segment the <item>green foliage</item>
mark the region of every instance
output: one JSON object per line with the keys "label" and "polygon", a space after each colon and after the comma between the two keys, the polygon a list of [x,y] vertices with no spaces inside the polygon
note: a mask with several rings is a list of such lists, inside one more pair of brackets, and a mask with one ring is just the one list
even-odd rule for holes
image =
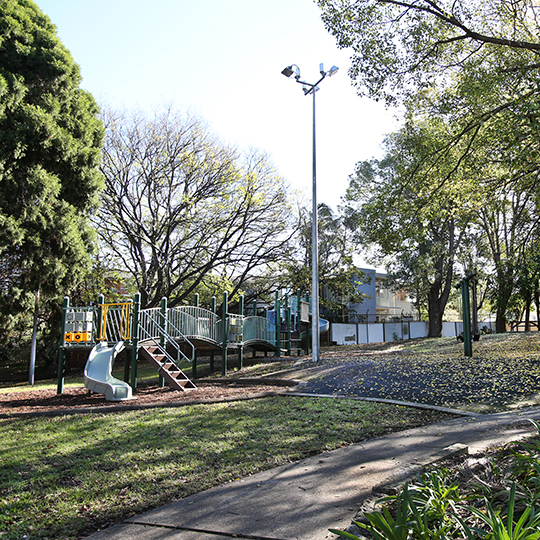
{"label": "green foliage", "polygon": [[[458,486],[457,480],[448,485],[448,472],[444,469],[433,470],[422,475],[412,484],[406,483],[397,495],[380,500],[381,509],[366,514],[369,524],[357,522],[357,526],[370,532],[374,540],[393,540],[410,539],[419,540],[450,539],[531,540],[540,539],[540,485],[519,485],[523,478],[524,463],[532,465],[536,472],[540,450],[540,439],[535,439],[530,442],[511,443],[508,448],[510,453],[491,456],[495,477],[493,482],[498,488],[493,490],[484,482],[481,490],[476,489],[474,483]],[[348,532],[330,529],[334,533],[352,540],[360,538]],[[499,463],[506,463],[506,472],[502,472]],[[536,457],[531,457],[531,449]],[[525,499],[523,493],[529,493]],[[500,484],[504,485],[502,493]]]}
{"label": "green foliage", "polygon": [[94,236],[87,217],[96,204],[103,183],[98,169],[104,129],[97,117],[98,110],[93,98],[79,87],[81,79],[78,67],[56,36],[55,28],[31,0],[8,0],[0,3],[0,316],[0,326],[8,334],[16,315],[33,308],[34,292],[39,291],[46,310],[49,302],[53,303],[84,276],[90,265],[90,256],[94,248]]}
{"label": "green foliage", "polygon": [[413,1],[403,0],[317,0],[325,25],[335,37],[339,46],[351,49],[353,54],[350,75],[359,92],[394,103],[415,94],[435,88],[451,88],[455,86],[455,75],[466,70],[469,74],[465,84],[470,88],[480,89],[484,85],[488,86],[502,74],[509,73],[515,81],[520,81],[524,73],[532,77],[536,76],[537,54],[539,50],[537,6],[528,2],[515,3],[510,0],[489,0],[479,3],[469,1],[427,0]]}
{"label": "green foliage", "polygon": [[[435,163],[428,158],[442,142],[451,138],[451,130],[445,123],[435,119],[416,121],[411,119],[397,132],[387,137],[385,142],[386,152],[384,159],[358,163],[355,175],[351,175],[343,206],[344,222],[351,231],[357,244],[369,249],[379,264],[384,261],[391,280],[400,288],[404,288],[416,299],[417,307],[426,306],[430,324],[429,335],[434,338],[442,333],[442,317],[452,286],[454,266],[471,221],[472,210],[467,201],[468,188],[463,179],[452,173],[453,153]],[[449,173],[453,176],[453,182],[444,182]]]}
{"label": "green foliage", "polygon": [[[325,317],[332,321],[340,322],[347,320],[349,303],[361,303],[364,295],[357,289],[365,278],[364,274],[353,264],[353,248],[350,237],[341,217],[335,215],[330,207],[324,204],[318,204],[318,237],[320,300],[320,308]],[[312,224],[311,213],[305,208],[301,208],[299,217],[300,222],[296,239],[297,244],[289,259],[282,264],[285,273],[283,285],[288,288],[309,295],[311,291],[312,269],[311,263],[312,257]]]}
{"label": "green foliage", "polygon": [[[540,99],[537,56],[540,49],[538,7],[531,3],[489,0],[480,4],[466,0],[450,1],[368,0],[334,2],[319,0],[324,22],[340,46],[352,49],[353,55],[350,75],[360,94],[366,94],[405,106],[405,127],[391,137],[395,151],[391,153],[397,188],[381,195],[378,205],[370,201],[372,191],[364,190],[362,202],[377,231],[385,231],[376,240],[383,252],[399,252],[398,243],[406,244],[396,276],[411,279],[410,290],[421,292],[426,286],[413,277],[427,275],[435,288],[428,293],[439,302],[428,301],[428,311],[444,309],[445,287],[433,279],[433,267],[448,279],[453,263],[460,262],[468,269],[484,267],[490,290],[489,299],[497,313],[497,331],[505,331],[507,313],[519,304],[512,296],[518,293],[527,307],[534,293],[528,275],[520,275],[523,260],[540,220],[538,209],[538,173],[540,160],[538,138]],[[444,243],[439,244],[442,259],[426,260],[420,248],[427,245],[430,256],[438,241],[421,243],[423,230],[430,231],[430,225],[438,220],[443,224],[449,216],[461,231],[467,230],[462,243],[476,252],[476,260],[464,254],[445,252]],[[457,224],[464,212],[468,213],[468,223]],[[411,189],[415,195],[411,205],[409,199]]]}

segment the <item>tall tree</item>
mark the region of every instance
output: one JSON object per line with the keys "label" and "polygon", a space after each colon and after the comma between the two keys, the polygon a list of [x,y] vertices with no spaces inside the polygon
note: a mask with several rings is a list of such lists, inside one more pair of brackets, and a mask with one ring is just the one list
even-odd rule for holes
{"label": "tall tree", "polygon": [[[348,320],[348,303],[361,303],[364,296],[359,292],[358,285],[362,283],[365,278],[364,274],[354,265],[353,256],[353,245],[348,230],[344,227],[343,220],[340,216],[335,214],[329,206],[321,203],[318,207],[319,275],[319,287],[320,308],[325,318],[332,321],[341,322]],[[300,291],[304,294],[310,294],[312,283],[312,213],[305,208],[301,208],[299,214],[299,222],[298,234],[295,240],[296,247],[290,258],[283,266],[283,286]]]}
{"label": "tall tree", "polygon": [[102,249],[114,255],[118,266],[130,274],[142,296],[143,305],[156,306],[164,295],[173,307],[194,293],[200,285],[216,276],[234,283],[233,295],[247,279],[260,272],[269,264],[286,256],[294,226],[287,187],[283,179],[277,175],[267,157],[259,152],[250,150],[243,158],[235,151],[219,143],[197,119],[182,116],[170,109],[164,109],[151,117],[141,114],[110,114],[106,121],[107,130],[102,169],[106,184],[101,208],[96,218]]}
{"label": "tall tree", "polygon": [[388,273],[396,284],[415,294],[418,307],[423,304],[427,307],[430,337],[441,336],[444,310],[448,301],[454,275],[454,265],[469,224],[471,211],[464,203],[465,195],[452,184],[440,184],[441,178],[445,176],[451,163],[431,163],[425,159],[439,143],[447,137],[445,124],[432,119],[421,123],[410,122],[386,140],[387,151],[384,160],[358,163],[355,175],[351,175],[349,187],[343,201],[343,209],[346,225],[353,231],[355,240],[360,245],[371,249],[379,261],[385,261]]}
{"label": "tall tree", "polygon": [[2,327],[17,314],[34,308],[38,295],[42,303],[65,294],[87,269],[94,246],[92,229],[87,216],[95,207],[102,184],[99,166],[103,129],[95,102],[89,94],[80,88],[81,77],[78,67],[57,37],[55,27],[31,0],[1,0],[0,6],[0,312],[3,317]]}
{"label": "tall tree", "polygon": [[[381,99],[391,104],[404,104],[407,112],[417,119],[424,117],[439,118],[450,127],[450,135],[425,154],[412,176],[433,167],[445,171],[430,193],[437,199],[439,189],[464,189],[477,224],[484,233],[491,250],[494,273],[494,301],[497,308],[497,329],[504,331],[507,305],[514,289],[518,266],[517,257],[535,225],[535,184],[540,171],[538,128],[540,124],[539,32],[540,28],[539,7],[529,0],[488,0],[484,2],[435,0],[318,0],[326,26],[335,37],[341,47],[353,49],[350,75],[359,93]],[[455,180],[467,177],[466,185]]]}

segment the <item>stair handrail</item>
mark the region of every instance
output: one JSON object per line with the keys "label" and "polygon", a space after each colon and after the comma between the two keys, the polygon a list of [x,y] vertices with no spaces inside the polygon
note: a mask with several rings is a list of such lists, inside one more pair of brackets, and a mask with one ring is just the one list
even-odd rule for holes
{"label": "stair handrail", "polygon": [[[180,359],[180,355],[188,362],[192,362],[194,354],[194,347],[192,343],[184,337],[186,342],[191,346],[192,352],[192,359],[188,358],[181,349],[173,337],[168,334],[158,320],[152,317],[151,312],[155,312],[159,314],[160,317],[164,318],[164,316],[158,308],[151,308],[149,309],[141,310],[140,313],[139,333],[144,335],[138,337],[141,340],[147,339],[152,341],[165,356],[168,360],[173,362],[174,366]],[[146,329],[143,318],[147,319],[152,323],[156,325],[159,330],[159,335],[155,336]],[[166,350],[166,344],[169,343],[175,348],[177,355],[176,361]],[[163,337],[164,339],[164,343],[163,345],[158,341]],[[167,321],[167,325],[172,324]]]}
{"label": "stair handrail", "polygon": [[[195,354],[195,346],[170,319],[168,316],[168,312],[166,316],[161,312],[159,312],[160,316],[165,320],[166,324],[166,329],[164,329],[162,335],[165,340],[165,343],[171,343],[184,357],[188,362],[192,362],[194,358]],[[176,341],[176,337],[182,339],[185,343],[191,347],[191,359],[186,356],[180,348]],[[170,334],[169,329],[170,327],[178,333],[174,336]]]}

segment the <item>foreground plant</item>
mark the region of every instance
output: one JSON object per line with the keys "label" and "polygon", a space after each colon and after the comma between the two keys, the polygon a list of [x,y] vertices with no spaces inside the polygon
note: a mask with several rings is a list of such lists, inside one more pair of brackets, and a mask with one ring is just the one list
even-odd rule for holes
{"label": "foreground plant", "polygon": [[[540,437],[531,440],[509,444],[502,451],[491,456],[493,480],[491,485],[480,479],[460,486],[456,480],[447,484],[451,476],[447,470],[431,471],[420,476],[415,484],[405,483],[399,494],[379,500],[380,509],[364,514],[369,523],[355,522],[356,526],[364,530],[373,540],[442,540],[448,538],[475,540],[479,539],[496,540],[538,540],[540,536]],[[360,540],[360,536],[344,531],[329,529],[335,534],[351,540]],[[540,423],[533,422],[540,436]]]}

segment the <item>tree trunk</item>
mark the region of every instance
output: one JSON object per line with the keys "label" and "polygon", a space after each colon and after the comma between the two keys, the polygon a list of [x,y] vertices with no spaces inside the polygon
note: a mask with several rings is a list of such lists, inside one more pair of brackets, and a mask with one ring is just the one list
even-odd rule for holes
{"label": "tree trunk", "polygon": [[430,288],[428,292],[428,317],[429,321],[428,328],[428,337],[442,337],[443,318],[443,314],[441,310],[441,304],[439,296],[440,287],[440,283],[435,283]]}
{"label": "tree trunk", "polygon": [[40,293],[38,289],[35,294],[35,302],[33,320],[33,329],[31,347],[30,361],[29,372],[29,385],[34,386],[37,343],[38,318],[39,314],[39,301]]}
{"label": "tree trunk", "polygon": [[506,315],[509,301],[512,294],[513,284],[512,274],[508,273],[498,272],[498,287],[496,305],[496,333],[505,333],[507,330],[507,320]]}
{"label": "tree trunk", "polygon": [[505,333],[506,331],[506,309],[498,308],[496,314],[495,332],[498,333]]}
{"label": "tree trunk", "polygon": [[534,301],[536,309],[537,331],[540,331],[540,290],[538,281],[537,279],[535,283],[534,294]]}

